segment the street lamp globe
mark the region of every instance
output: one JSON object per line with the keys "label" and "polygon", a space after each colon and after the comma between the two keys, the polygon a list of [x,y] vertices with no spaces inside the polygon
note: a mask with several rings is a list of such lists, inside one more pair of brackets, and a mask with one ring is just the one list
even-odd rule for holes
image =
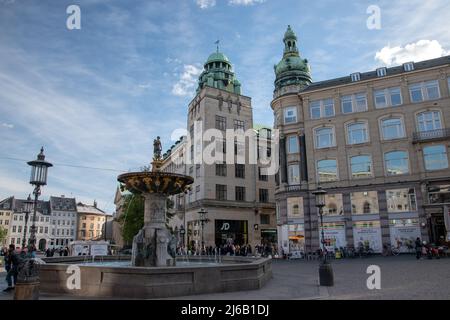
{"label": "street lamp globe", "polygon": [[316,191],[312,192],[312,193],[315,197],[315,199],[316,207],[320,208],[325,206],[325,195],[328,193],[324,190],[323,190],[321,186],[319,186]]}
{"label": "street lamp globe", "polygon": [[44,150],[42,146],[39,154],[37,155],[37,159],[26,163],[32,167],[31,172],[30,180],[30,184],[37,186],[42,186],[47,184],[47,172],[48,168],[53,166],[52,164],[46,161],[45,160]]}

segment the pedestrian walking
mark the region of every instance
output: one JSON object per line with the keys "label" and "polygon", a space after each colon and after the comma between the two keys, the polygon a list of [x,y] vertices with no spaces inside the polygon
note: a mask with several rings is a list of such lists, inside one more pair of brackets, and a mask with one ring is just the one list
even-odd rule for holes
{"label": "pedestrian walking", "polygon": [[415,242],[416,258],[416,259],[420,259],[422,255],[422,242],[420,238],[418,236]]}
{"label": "pedestrian walking", "polygon": [[5,257],[5,268],[7,272],[6,279],[8,285],[7,289],[2,290],[6,292],[14,289],[17,282],[18,269],[18,265],[19,261],[17,255],[15,251],[15,245],[11,244],[8,251],[6,256]]}

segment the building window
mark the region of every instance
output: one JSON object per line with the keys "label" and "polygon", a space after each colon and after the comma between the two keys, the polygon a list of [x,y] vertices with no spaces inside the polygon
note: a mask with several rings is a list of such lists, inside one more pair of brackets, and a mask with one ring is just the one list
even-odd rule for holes
{"label": "building window", "polygon": [[349,113],[360,112],[367,111],[367,98],[365,93],[357,93],[359,94],[343,96],[341,99],[341,103],[342,113],[346,114]]}
{"label": "building window", "polygon": [[12,228],[12,232],[15,233],[16,231],[16,226],[13,226]]}
{"label": "building window", "polygon": [[351,168],[352,178],[356,179],[361,178],[367,178],[372,176],[372,165],[371,156],[367,155],[361,155],[359,156],[354,156],[350,158],[350,164]]}
{"label": "building window", "polygon": [[420,132],[428,131],[437,130],[442,128],[441,116],[439,111],[426,111],[428,112],[423,112],[417,115],[418,126]]}
{"label": "building window", "polygon": [[391,151],[393,152],[388,152],[384,154],[385,166],[386,175],[390,176],[393,175],[400,175],[409,173],[409,166],[408,153],[405,151]]}
{"label": "building window", "polygon": [[359,72],[357,73],[352,73],[351,76],[351,81],[354,82],[360,81],[361,77],[360,79],[360,74]]}
{"label": "building window", "polygon": [[245,201],[245,187],[236,186],[235,189],[235,200],[238,201]]}
{"label": "building window", "polygon": [[260,214],[260,224],[263,225],[270,225],[270,215],[268,214]]}
{"label": "building window", "polygon": [[428,187],[428,195],[429,203],[432,204],[437,204],[450,203],[450,185],[433,185]]}
{"label": "building window", "polygon": [[196,176],[197,178],[200,177],[200,171],[201,167],[200,169],[200,164],[196,164]]}
{"label": "building window", "polygon": [[245,122],[240,120],[234,120],[234,129],[237,130],[241,130],[245,131]]}
{"label": "building window", "polygon": [[297,164],[293,165],[289,165],[288,168],[288,182],[291,186],[292,185],[300,184],[300,180],[299,165]]}
{"label": "building window", "polygon": [[409,71],[413,71],[414,69],[414,63],[412,62],[407,62],[409,63],[404,63],[403,66],[404,71],[409,72]]}
{"label": "building window", "polygon": [[297,121],[297,108],[295,107],[288,107],[284,109],[284,123],[287,124],[296,123]]}
{"label": "building window", "polygon": [[217,138],[215,140],[216,144],[215,153],[224,154],[226,153],[226,141],[225,139]]}
{"label": "building window", "polygon": [[376,70],[377,74],[378,77],[382,77],[386,76],[387,72],[387,68],[385,67],[381,67],[383,68],[379,68]]}
{"label": "building window", "polygon": [[368,142],[368,134],[367,123],[363,122],[358,122],[347,125],[347,138],[348,144],[356,144]]}
{"label": "building window", "polygon": [[259,189],[259,202],[263,203],[267,203],[269,200],[268,189]]}
{"label": "building window", "polygon": [[225,163],[221,163],[223,164],[216,164],[216,175],[219,176],[225,176],[223,177],[227,176],[227,167]]}
{"label": "building window", "polygon": [[323,214],[328,216],[343,215],[344,211],[343,210],[343,201],[342,194],[326,194],[325,197],[325,206],[323,209]]}
{"label": "building window", "polygon": [[374,93],[375,107],[378,108],[393,107],[401,105],[403,102],[402,103],[401,89],[397,87],[398,88],[391,88],[380,90],[376,90]]}
{"label": "building window", "polygon": [[225,185],[221,185],[217,184],[216,187],[216,200],[227,200],[227,186]]}
{"label": "building window", "polygon": [[243,164],[235,164],[235,177],[238,178],[245,178],[245,165]]}
{"label": "building window", "polygon": [[266,175],[262,174],[262,172],[261,167],[258,167],[258,173],[259,181],[268,181],[268,175]]}
{"label": "building window", "polygon": [[287,211],[288,217],[296,218],[300,218],[304,217],[303,202],[303,198],[301,197],[291,197],[287,198]]}
{"label": "building window", "polygon": [[387,209],[389,213],[404,212],[417,211],[415,191],[414,188],[406,188],[402,189],[386,190],[387,204]]}
{"label": "building window", "polygon": [[432,80],[434,81],[428,81],[426,82],[413,84],[409,86],[411,101],[415,103],[416,103],[428,100],[432,100],[439,99],[440,95],[439,84],[437,80]]}
{"label": "building window", "polygon": [[321,160],[317,161],[317,166],[318,180],[319,182],[323,182],[336,181],[337,179],[337,163],[336,159],[327,159],[325,160]]}
{"label": "building window", "polygon": [[216,129],[221,130],[226,130],[226,118],[221,116],[216,115],[215,118]]}
{"label": "building window", "polygon": [[377,191],[365,191],[361,192],[354,192],[350,194],[352,211],[352,214],[358,215],[361,214],[374,214],[379,213],[378,199],[378,195]]}
{"label": "building window", "polygon": [[323,100],[318,100],[310,102],[310,118],[312,119],[316,119],[328,117],[331,117],[335,115],[334,106],[334,100],[332,99],[327,99]]}
{"label": "building window", "polygon": [[317,149],[331,147],[335,146],[334,128],[332,127],[321,127],[323,128],[318,128],[314,130],[315,134],[315,145]]}
{"label": "building window", "polygon": [[382,136],[383,140],[389,140],[393,139],[404,138],[405,136],[405,132],[402,118],[389,118],[381,120],[381,126]]}
{"label": "building window", "polygon": [[289,154],[296,153],[300,152],[299,151],[298,139],[297,136],[289,136],[287,140],[288,140],[288,150],[287,150]]}
{"label": "building window", "polygon": [[425,165],[425,169],[429,171],[435,170],[448,169],[448,161],[446,147],[445,145],[434,145],[432,146],[428,146],[423,148],[424,159]]}

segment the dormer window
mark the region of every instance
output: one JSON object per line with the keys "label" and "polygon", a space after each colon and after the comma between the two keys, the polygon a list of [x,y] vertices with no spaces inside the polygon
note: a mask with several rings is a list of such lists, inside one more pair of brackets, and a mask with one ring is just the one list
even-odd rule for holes
{"label": "dormer window", "polygon": [[385,67],[381,67],[383,68],[379,68],[375,71],[377,71],[377,75],[378,77],[382,77],[386,76],[387,72],[387,68]]}
{"label": "dormer window", "polygon": [[413,62],[409,62],[404,64],[403,65],[404,71],[408,72],[409,71],[413,71],[414,69],[414,64]]}
{"label": "dormer window", "polygon": [[352,82],[360,81],[360,73],[358,72],[359,73],[355,73],[351,74],[351,78]]}

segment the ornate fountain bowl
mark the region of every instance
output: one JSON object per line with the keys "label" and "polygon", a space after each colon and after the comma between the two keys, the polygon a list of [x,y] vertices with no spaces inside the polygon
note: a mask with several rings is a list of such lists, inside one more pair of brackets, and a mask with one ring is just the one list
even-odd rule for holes
{"label": "ornate fountain bowl", "polygon": [[191,185],[194,181],[193,177],[179,174],[156,171],[144,171],[142,172],[132,172],[119,175],[117,179],[121,183],[121,187],[135,194],[152,193],[156,193],[168,195],[172,195],[182,193],[186,191],[189,185]]}

